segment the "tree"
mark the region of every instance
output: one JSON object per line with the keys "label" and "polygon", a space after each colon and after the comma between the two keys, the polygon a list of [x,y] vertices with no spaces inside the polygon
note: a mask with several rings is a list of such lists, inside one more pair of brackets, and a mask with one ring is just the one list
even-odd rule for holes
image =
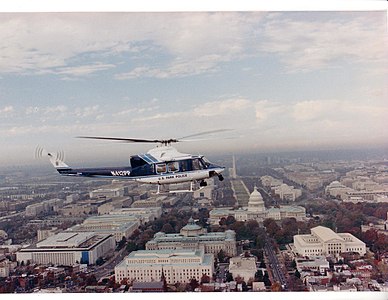
{"label": "tree", "polygon": [[295,269],[297,265],[295,259],[293,260],[292,261],[290,266]]}
{"label": "tree", "polygon": [[267,272],[266,272],[263,277],[263,281],[266,287],[267,286],[271,286],[272,284],[270,280]]}
{"label": "tree", "polygon": [[378,252],[383,251],[381,252],[386,251],[387,248],[388,250],[388,238],[385,234],[381,233],[378,233],[376,243],[375,242],[374,247]]}
{"label": "tree", "polygon": [[301,275],[299,271],[297,269],[294,274],[294,276],[300,279],[301,277]]}
{"label": "tree", "polygon": [[95,285],[97,284],[97,280],[94,274],[91,275],[86,278],[86,285],[90,286],[91,285]]}
{"label": "tree", "polygon": [[270,218],[264,220],[263,224],[265,227],[269,235],[273,236],[281,230],[281,229],[274,219]]}
{"label": "tree", "polygon": [[162,232],[167,233],[174,233],[175,231],[173,227],[172,227],[170,223],[166,223],[166,225],[165,223],[161,229]]}
{"label": "tree", "polygon": [[201,278],[200,284],[201,282],[201,284],[205,283],[209,283],[210,281],[210,277],[208,275],[204,274],[203,274]]}
{"label": "tree", "polygon": [[226,275],[226,281],[229,282],[230,282],[234,280],[232,273],[228,272]]}
{"label": "tree", "polygon": [[263,274],[261,270],[258,270],[255,274],[255,281],[260,282],[264,281],[263,280]]}
{"label": "tree", "polygon": [[190,281],[189,285],[191,289],[191,291],[194,291],[199,285],[198,281],[196,280],[198,279],[192,278]]}
{"label": "tree", "polygon": [[104,265],[104,259],[101,257],[99,257],[96,261],[96,265],[101,266],[103,263]]}
{"label": "tree", "polygon": [[223,250],[222,249],[218,252],[217,257],[218,261],[220,262],[224,262],[225,258],[225,254]]}
{"label": "tree", "polygon": [[228,225],[228,226],[236,222],[235,217],[230,215],[226,218],[226,225]]}
{"label": "tree", "polygon": [[264,260],[261,260],[259,267],[260,268],[266,268],[266,264],[265,264]]}
{"label": "tree", "polygon": [[282,288],[279,282],[275,282],[275,283],[271,285],[271,291],[274,292],[279,292],[283,289]]}
{"label": "tree", "polygon": [[130,243],[129,241],[126,247],[126,249],[129,253],[130,252],[138,250],[137,245],[133,242],[130,241]]}

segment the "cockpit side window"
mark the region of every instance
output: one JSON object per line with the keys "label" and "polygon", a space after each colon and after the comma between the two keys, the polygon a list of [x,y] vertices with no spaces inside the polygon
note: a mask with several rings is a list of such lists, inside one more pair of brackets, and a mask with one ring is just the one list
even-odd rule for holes
{"label": "cockpit side window", "polygon": [[189,160],[182,160],[181,162],[180,160],[180,164],[181,170],[182,172],[189,171],[191,171],[191,161]]}
{"label": "cockpit side window", "polygon": [[156,173],[159,174],[166,173],[167,170],[166,165],[167,164],[164,163],[160,164],[156,164]]}
{"label": "cockpit side window", "polygon": [[175,172],[179,171],[179,162],[170,162],[167,164],[168,168],[168,172]]}

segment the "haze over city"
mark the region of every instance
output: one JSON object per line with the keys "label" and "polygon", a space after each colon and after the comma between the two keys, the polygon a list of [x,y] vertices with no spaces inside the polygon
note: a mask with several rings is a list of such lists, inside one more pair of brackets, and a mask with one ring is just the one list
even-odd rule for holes
{"label": "haze over city", "polygon": [[90,135],[141,138],[173,138],[221,128],[234,130],[217,135],[217,140],[178,145],[183,152],[250,152],[310,149],[330,149],[386,146],[387,136],[387,17],[385,11],[335,12],[251,12],[97,13],[0,13],[0,36],[2,43],[0,66],[0,133],[3,145],[0,149],[0,165],[35,164],[33,157],[35,147],[39,144],[52,151],[64,149],[69,163],[90,158],[102,161],[108,156],[122,156],[126,161],[128,153],[145,152],[151,147],[74,139],[80,135]]}

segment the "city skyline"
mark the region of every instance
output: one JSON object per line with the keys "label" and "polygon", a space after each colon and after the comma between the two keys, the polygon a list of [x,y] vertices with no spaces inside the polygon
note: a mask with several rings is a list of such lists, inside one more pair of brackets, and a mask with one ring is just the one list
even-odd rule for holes
{"label": "city skyline", "polygon": [[385,116],[388,112],[386,80],[387,46],[387,20],[385,11],[309,12],[267,12],[83,13],[0,13],[3,46],[0,64],[0,133],[4,142],[0,152],[0,165],[34,164],[33,154],[36,146],[41,145],[52,151],[64,148],[69,163],[87,158],[103,161],[107,156],[122,156],[125,161],[128,155],[146,151],[151,147],[74,139],[80,135],[92,135],[139,138],[173,138],[223,128],[234,130],[215,136],[215,140],[177,145],[182,152],[239,152],[308,149],[330,149],[375,146],[386,146],[387,137]]}

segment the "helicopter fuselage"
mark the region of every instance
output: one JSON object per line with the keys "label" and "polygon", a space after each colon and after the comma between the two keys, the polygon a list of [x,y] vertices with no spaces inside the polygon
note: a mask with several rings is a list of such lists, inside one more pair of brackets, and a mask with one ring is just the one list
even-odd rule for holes
{"label": "helicopter fuselage", "polygon": [[150,184],[159,184],[159,185],[198,181],[217,176],[222,180],[221,174],[225,168],[209,162],[202,156],[197,156],[187,155],[181,158],[162,161],[147,152],[147,154],[132,156],[130,159],[130,166],[126,167],[98,168],[71,168],[67,166],[57,166],[56,169],[61,175],[100,178],[125,179]]}

